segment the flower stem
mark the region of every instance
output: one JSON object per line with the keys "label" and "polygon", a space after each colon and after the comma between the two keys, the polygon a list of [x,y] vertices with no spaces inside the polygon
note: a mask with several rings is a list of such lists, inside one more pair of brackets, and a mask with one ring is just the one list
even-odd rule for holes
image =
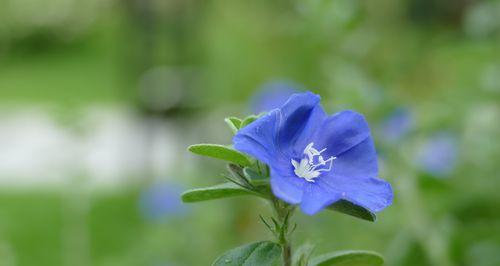
{"label": "flower stem", "polygon": [[286,242],[287,243],[282,244],[282,251],[283,265],[286,266],[290,266],[292,265],[292,261],[291,248],[290,243]]}
{"label": "flower stem", "polygon": [[282,258],[284,266],[292,266],[292,251],[291,247],[290,234],[294,231],[290,229],[289,223],[290,218],[294,211],[294,206],[289,205],[282,201],[278,199],[273,199],[272,202],[277,215],[278,221],[280,223],[280,227],[277,233],[277,239],[282,248]]}

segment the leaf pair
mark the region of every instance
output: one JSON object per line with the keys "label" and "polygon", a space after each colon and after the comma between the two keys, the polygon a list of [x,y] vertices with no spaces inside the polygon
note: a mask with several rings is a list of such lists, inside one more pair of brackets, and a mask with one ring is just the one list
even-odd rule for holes
{"label": "leaf pair", "polygon": [[248,125],[253,122],[259,118],[259,116],[255,115],[251,115],[247,117],[243,119],[242,119],[235,117],[229,117],[224,120],[234,134],[235,134],[242,128]]}
{"label": "leaf pair", "polygon": [[[282,250],[280,244],[269,241],[262,241],[244,245],[228,251],[216,259],[212,266],[278,266],[282,264]],[[381,255],[375,252],[367,251],[339,251],[322,255],[312,259],[307,265],[310,266],[378,266],[382,265],[384,261]]]}

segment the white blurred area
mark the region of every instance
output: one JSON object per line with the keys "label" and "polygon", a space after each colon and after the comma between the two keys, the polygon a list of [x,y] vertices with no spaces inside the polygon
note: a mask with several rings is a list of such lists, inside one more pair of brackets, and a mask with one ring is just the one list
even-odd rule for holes
{"label": "white blurred area", "polygon": [[5,188],[60,188],[82,182],[91,187],[109,189],[144,181],[148,178],[154,179],[169,172],[176,161],[176,152],[182,149],[173,124],[161,119],[139,117],[135,111],[126,108],[105,106],[88,108],[83,111],[76,125],[62,125],[48,110],[41,108],[0,110],[0,187]]}

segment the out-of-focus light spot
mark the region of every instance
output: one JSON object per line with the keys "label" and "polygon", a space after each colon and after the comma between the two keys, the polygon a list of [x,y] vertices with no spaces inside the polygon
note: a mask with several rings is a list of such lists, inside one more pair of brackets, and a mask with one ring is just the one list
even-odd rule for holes
{"label": "out-of-focus light spot", "polygon": [[493,241],[483,241],[474,244],[468,249],[465,256],[466,258],[466,265],[485,266],[493,266],[500,265],[500,253],[498,252],[500,249],[500,245]]}
{"label": "out-of-focus light spot", "polygon": [[387,143],[394,144],[398,142],[408,134],[414,128],[415,124],[414,114],[410,110],[406,108],[401,107],[392,112],[387,118],[382,121],[379,128],[379,133],[381,140]]}
{"label": "out-of-focus light spot", "polygon": [[61,125],[44,108],[33,108],[33,110],[15,111],[0,111],[0,146],[3,150],[0,154],[0,184],[4,187],[58,187],[71,184],[76,177],[84,177],[88,185],[94,188],[115,188],[143,177],[145,166],[156,175],[170,171],[173,166],[179,167],[176,158],[177,150],[181,149],[175,129],[175,124],[160,119],[145,120],[126,108],[108,107],[93,107],[83,111],[78,120],[78,124],[83,130],[72,129]]}
{"label": "out-of-focus light spot", "polygon": [[464,29],[466,33],[470,36],[478,38],[487,37],[496,34],[500,33],[500,2],[488,1],[480,1],[471,8],[470,8],[465,17],[464,25]]}
{"label": "out-of-focus light spot", "polygon": [[173,183],[158,183],[152,185],[141,193],[139,203],[140,212],[143,218],[152,221],[166,221],[170,218],[182,216],[187,213],[187,206],[182,203],[180,196],[184,189],[180,185]]}
{"label": "out-of-focus light spot", "polygon": [[416,163],[420,170],[437,177],[446,177],[450,175],[455,168],[458,157],[458,141],[456,136],[453,133],[444,131],[436,133],[426,140],[417,150]]}
{"label": "out-of-focus light spot", "polygon": [[463,154],[466,159],[484,170],[489,169],[494,169],[498,168],[498,161],[491,158],[499,158],[500,154],[500,143],[498,140],[498,136],[500,136],[500,124],[497,122],[500,121],[500,108],[497,104],[493,103],[484,103],[473,105],[470,107],[464,120],[464,148],[467,152]]}
{"label": "out-of-focus light spot", "polygon": [[148,108],[155,111],[165,111],[178,105],[182,97],[183,92],[186,88],[187,84],[183,72],[166,67],[156,67],[147,71],[140,77],[139,86],[139,96],[143,104]]}
{"label": "out-of-focus light spot", "polygon": [[[357,65],[346,62],[337,62],[333,63],[325,63],[324,70],[327,73],[331,83],[330,88],[334,88],[331,93],[335,95],[334,100],[335,107],[341,107],[341,109],[352,108],[355,106],[362,106],[366,108],[374,107],[380,104],[386,97],[382,88],[372,79],[368,73]],[[348,102],[349,106],[342,106]]]}
{"label": "out-of-focus light spot", "polygon": [[[116,0],[88,0],[84,1],[72,0],[46,0],[42,1],[32,0],[4,0],[2,3],[2,24],[7,24],[7,30],[6,35],[10,38],[16,38],[39,34],[41,30],[48,30],[53,34],[64,39],[76,36],[85,32],[98,16],[108,14],[109,9]],[[0,28],[0,37],[2,34],[2,28]]]}
{"label": "out-of-focus light spot", "polygon": [[77,157],[77,153],[79,148],[75,139],[69,132],[60,128],[52,119],[49,115],[39,110],[26,110],[21,112],[9,112],[3,113],[0,117],[0,146],[2,150],[0,153],[0,183],[4,186],[23,186],[29,184],[48,186],[64,182],[68,172]]}
{"label": "out-of-focus light spot", "polygon": [[251,101],[251,106],[252,112],[257,113],[255,114],[272,110],[281,106],[287,101],[292,94],[300,92],[301,86],[297,84],[290,81],[274,81],[269,83],[264,84],[259,90],[253,97]]}
{"label": "out-of-focus light spot", "polygon": [[492,91],[490,92],[500,93],[500,64],[491,64],[487,66],[486,67],[480,76],[480,84],[482,88],[486,91]]}

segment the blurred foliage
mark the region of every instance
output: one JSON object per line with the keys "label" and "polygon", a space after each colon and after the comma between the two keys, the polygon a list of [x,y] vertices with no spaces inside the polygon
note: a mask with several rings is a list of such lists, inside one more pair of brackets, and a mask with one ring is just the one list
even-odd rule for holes
{"label": "blurred foliage", "polygon": [[[395,204],[379,215],[377,223],[368,223],[330,212],[322,213],[311,219],[298,214],[297,241],[315,240],[317,254],[336,249],[373,249],[385,255],[388,265],[472,265],[476,266],[499,265],[500,236],[499,189],[500,122],[500,1],[488,0],[363,1],[359,0],[257,1],[97,0],[2,0],[0,4],[0,104],[7,106],[48,105],[78,121],[79,110],[95,104],[119,104],[132,106],[145,120],[158,115],[167,117],[189,142],[230,143],[230,132],[225,130],[222,117],[249,115],[249,100],[263,83],[275,80],[290,80],[322,95],[326,110],[355,109],[365,114],[374,131],[393,111],[402,107],[411,111],[415,120],[413,128],[395,143],[389,143],[376,131],[376,143],[381,157],[381,175],[394,183]],[[204,265],[231,247],[260,239],[268,233],[258,221],[258,214],[270,212],[261,202],[244,198],[203,203],[184,216],[161,222],[144,219],[138,209],[139,191],[148,185],[147,181],[109,192],[87,192],[78,190],[28,191],[13,192],[6,189],[0,195],[0,265]],[[457,139],[456,167],[446,176],[434,176],[422,170],[416,162],[416,152],[432,135],[442,130],[453,132]],[[221,181],[222,166],[211,161],[198,160],[185,154],[176,154],[176,168],[172,172],[181,183]]]}

